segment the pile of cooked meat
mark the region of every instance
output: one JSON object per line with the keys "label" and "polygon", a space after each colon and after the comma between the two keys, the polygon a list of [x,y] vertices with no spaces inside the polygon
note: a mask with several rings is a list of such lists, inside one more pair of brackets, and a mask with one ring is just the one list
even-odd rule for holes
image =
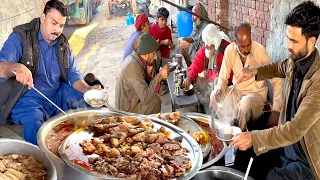
{"label": "pile of cooked meat", "polygon": [[171,112],[173,113],[168,113],[160,114],[160,113],[155,115],[155,118],[157,118],[168,122],[177,126],[179,125],[180,117],[180,112]]}
{"label": "pile of cooked meat", "polygon": [[0,180],[42,180],[46,179],[47,175],[47,174],[43,166],[43,165],[38,162],[31,156],[27,156],[16,154],[10,154],[12,155],[0,156]]}
{"label": "pile of cooked meat", "polygon": [[95,133],[94,138],[89,140],[85,140],[80,144],[85,154],[98,154],[100,157],[93,158],[89,158],[89,163],[93,166],[93,170],[104,174],[111,175],[118,178],[151,180],[155,179],[169,179],[179,177],[185,174],[192,166],[192,162],[186,155],[187,149],[182,147],[179,141],[169,138],[171,132],[167,131],[162,127],[156,131],[153,128],[153,122],[149,119],[139,119],[135,117],[117,117],[115,116],[99,120],[96,124],[90,126],[89,130]]}

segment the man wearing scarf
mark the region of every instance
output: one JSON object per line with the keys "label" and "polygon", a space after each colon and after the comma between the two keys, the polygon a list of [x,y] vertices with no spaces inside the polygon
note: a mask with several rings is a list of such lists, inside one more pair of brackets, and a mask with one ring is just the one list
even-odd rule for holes
{"label": "man wearing scarf", "polygon": [[[192,65],[191,64],[191,61],[197,52],[203,44],[203,41],[201,35],[203,30],[208,24],[208,22],[196,16],[192,16],[193,24],[194,24],[193,31],[190,37],[184,38],[180,40],[180,45],[182,48],[182,54],[188,66]],[[200,15],[205,18],[208,18],[208,13],[205,8],[201,3],[198,3],[193,7],[192,12]]]}
{"label": "man wearing scarf", "polygon": [[150,114],[159,113],[161,109],[161,101],[159,97],[161,86],[160,82],[168,77],[169,71],[167,66],[162,67],[159,73],[156,64],[156,52],[158,49],[158,44],[154,38],[148,33],[143,33],[140,37],[137,48],[137,52],[133,52],[127,57],[119,76],[117,79],[115,99],[116,99],[115,105],[117,109],[124,111],[135,113],[148,115]]}
{"label": "man wearing scarf", "polygon": [[204,106],[205,113],[210,114],[210,110],[209,105],[210,99],[208,98],[213,90],[214,86],[214,80],[218,77],[226,47],[231,43],[227,35],[223,32],[218,30],[216,26],[212,24],[208,24],[202,32],[202,39],[204,43],[193,58],[191,66],[188,68],[188,72],[187,77],[184,82],[184,86],[188,89],[191,84],[196,84],[197,89],[200,93],[199,97],[200,103]]}
{"label": "man wearing scarf", "polygon": [[[267,97],[268,90],[264,81],[257,81],[253,78],[250,79],[237,84],[236,81],[236,76],[233,76],[232,83],[238,85],[234,87],[232,86],[227,87],[231,71],[236,75],[241,71],[243,67],[248,67],[253,68],[270,63],[271,61],[264,47],[260,44],[251,40],[251,28],[250,24],[244,22],[235,27],[235,36],[236,40],[227,47],[225,51],[224,57],[216,85],[211,95],[211,104],[215,110],[219,119],[227,123],[234,119],[239,120],[239,127],[245,132],[247,122],[251,119],[254,121],[258,119],[262,113]],[[273,111],[269,119],[269,126],[273,126],[276,125],[279,119],[280,109],[282,98],[282,92],[281,81],[278,77],[269,81],[273,84]]]}

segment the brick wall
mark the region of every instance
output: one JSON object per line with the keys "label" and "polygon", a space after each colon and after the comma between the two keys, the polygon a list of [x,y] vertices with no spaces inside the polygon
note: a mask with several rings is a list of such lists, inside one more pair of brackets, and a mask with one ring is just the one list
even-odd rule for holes
{"label": "brick wall", "polygon": [[[252,27],[252,39],[266,46],[266,42],[269,34],[270,28],[270,11],[272,8],[274,0],[209,0],[207,6],[210,19],[219,23],[225,26],[233,26],[243,21],[250,23]],[[229,34],[231,39],[233,39],[232,34]]]}

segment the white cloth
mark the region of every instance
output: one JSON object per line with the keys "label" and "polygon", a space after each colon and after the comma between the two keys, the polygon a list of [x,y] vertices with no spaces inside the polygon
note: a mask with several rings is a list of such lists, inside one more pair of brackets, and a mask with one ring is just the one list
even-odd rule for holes
{"label": "white cloth", "polygon": [[222,37],[220,36],[220,32],[217,27],[213,24],[209,24],[203,29],[202,34],[202,40],[204,41],[205,45],[214,45],[215,50],[217,50],[219,47],[221,43]]}

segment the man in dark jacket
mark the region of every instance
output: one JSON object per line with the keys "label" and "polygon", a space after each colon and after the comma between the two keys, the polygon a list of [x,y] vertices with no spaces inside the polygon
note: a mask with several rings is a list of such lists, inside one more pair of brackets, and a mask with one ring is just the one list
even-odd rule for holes
{"label": "man in dark jacket", "polygon": [[[64,110],[72,108],[85,107],[87,106],[83,100],[83,93],[93,88],[100,88],[87,85],[83,79],[75,63],[73,55],[66,39],[62,33],[66,20],[67,12],[65,6],[57,0],[48,1],[40,18],[34,19],[29,23],[15,27],[13,32],[5,43],[0,53],[0,114],[2,118],[10,118],[6,112],[11,113],[11,118],[13,122],[24,126],[24,136],[26,141],[37,144],[36,138],[37,132],[41,125],[49,118],[58,113],[57,109],[46,100],[33,89],[31,87],[35,87]],[[8,95],[4,95],[3,91],[10,89]]]}

